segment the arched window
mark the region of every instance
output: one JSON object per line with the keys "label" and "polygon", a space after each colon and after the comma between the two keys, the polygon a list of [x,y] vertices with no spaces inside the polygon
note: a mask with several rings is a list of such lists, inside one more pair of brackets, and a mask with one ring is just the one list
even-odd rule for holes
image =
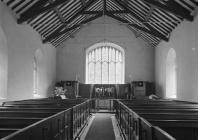
{"label": "arched window", "polygon": [[37,62],[36,57],[34,57],[33,68],[33,92],[34,96],[36,94],[38,94],[37,89],[37,79],[38,75],[37,72],[38,74],[37,67]]}
{"label": "arched window", "polygon": [[177,96],[177,86],[176,71],[176,53],[174,49],[172,48],[171,48],[168,53],[166,63],[166,98],[176,98]]}
{"label": "arched window", "polygon": [[8,88],[7,90],[8,73],[8,50],[7,41],[6,34],[4,32],[2,27],[1,26],[0,24],[0,100],[3,100],[7,98],[7,92]]}
{"label": "arched window", "polygon": [[124,75],[125,53],[123,48],[115,44],[107,42],[100,42],[102,43],[97,43],[86,50],[86,83],[89,84],[123,84],[124,82]]}

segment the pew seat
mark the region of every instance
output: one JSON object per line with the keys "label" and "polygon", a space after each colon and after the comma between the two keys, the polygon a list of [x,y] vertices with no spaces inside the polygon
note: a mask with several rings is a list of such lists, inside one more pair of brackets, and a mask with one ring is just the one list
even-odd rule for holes
{"label": "pew seat", "polygon": [[0,138],[2,138],[6,136],[19,130],[20,129],[12,128],[0,128]]}

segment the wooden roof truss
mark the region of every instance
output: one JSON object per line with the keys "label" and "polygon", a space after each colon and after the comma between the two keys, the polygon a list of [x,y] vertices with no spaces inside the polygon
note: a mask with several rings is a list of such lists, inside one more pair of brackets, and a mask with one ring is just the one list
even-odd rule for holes
{"label": "wooden roof truss", "polygon": [[42,36],[42,40],[44,43],[49,42],[56,47],[58,46],[67,39],[71,37],[83,27],[83,25],[88,23],[96,19],[105,15],[116,20],[121,24],[125,25],[134,33],[136,37],[139,37],[147,42],[149,46],[153,46],[154,47],[158,45],[160,41],[168,41],[171,33],[183,20],[193,21],[198,7],[198,0],[0,0],[3,2],[16,14],[18,24],[25,23],[29,24],[31,26]]}

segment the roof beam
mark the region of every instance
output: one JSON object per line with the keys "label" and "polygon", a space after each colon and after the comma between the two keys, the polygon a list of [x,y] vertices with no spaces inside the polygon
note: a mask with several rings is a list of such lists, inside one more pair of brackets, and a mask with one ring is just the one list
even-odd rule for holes
{"label": "roof beam", "polygon": [[133,27],[139,30],[149,34],[156,37],[166,41],[168,41],[168,38],[167,38],[163,36],[161,36],[157,33],[156,32],[152,32],[152,31],[140,26],[139,26],[136,24],[131,23],[127,20],[121,18],[117,16],[111,14],[107,14],[108,16],[121,22],[121,23],[128,24],[128,25]]}
{"label": "roof beam", "polygon": [[106,5],[106,0],[103,0],[103,15],[105,15],[107,10]]}
{"label": "roof beam", "polygon": [[169,39],[167,36],[161,33],[153,27],[147,23],[144,22],[144,19],[142,19],[138,16],[129,8],[127,8],[129,7],[125,5],[122,1],[118,0],[114,0],[116,3],[126,10],[135,18],[139,21],[152,32],[154,33],[152,34],[156,34],[154,35],[159,37],[157,38],[160,38],[164,40],[164,41],[168,41]]}
{"label": "roof beam", "polygon": [[139,30],[149,34],[163,40],[168,41],[168,38],[167,38],[163,36],[158,36],[160,35],[147,29],[136,24],[132,23],[131,23],[127,20],[121,18],[117,16],[111,14],[107,14],[107,16],[108,16],[121,22],[121,23],[128,24],[128,25],[133,27]]}
{"label": "roof beam", "polygon": [[152,6],[151,5],[148,13],[145,18],[145,22],[148,22],[154,10],[154,7]]}
{"label": "roof beam", "polygon": [[95,0],[89,0],[86,4],[86,6],[81,8],[74,16],[71,17],[73,18],[71,18],[66,22],[69,23],[79,16],[80,14],[81,16],[81,12],[82,13],[97,1]]}
{"label": "roof beam", "polygon": [[85,24],[94,20],[102,16],[102,14],[99,14],[95,16],[85,20],[78,24],[74,25],[71,27],[64,29],[65,30],[59,29],[51,34],[52,35],[47,36],[43,41],[43,43],[49,42],[53,39],[59,36],[68,32],[81,26],[84,24]]}
{"label": "roof beam", "polygon": [[124,0],[124,2],[127,6],[129,4],[129,0]]}
{"label": "roof beam", "polygon": [[167,0],[167,4],[160,3],[159,0],[140,0],[142,1],[159,9],[163,10],[167,12],[169,12],[175,15],[188,20],[191,21],[193,21],[194,17],[191,15],[190,11],[189,11],[177,3],[173,0]]}
{"label": "roof beam", "polygon": [[[109,10],[111,11],[106,11],[106,13],[113,14],[128,14],[129,12],[125,10]],[[96,14],[103,13],[103,11],[85,11],[81,14]]]}
{"label": "roof beam", "polygon": [[[71,17],[68,21],[64,21],[69,24],[71,22],[80,15],[82,14],[80,13],[82,13],[88,8],[96,2],[95,0],[89,0],[91,1],[87,2],[85,7],[83,7],[80,9],[79,10],[73,17],[72,15],[72,19]],[[59,35],[61,31],[65,29],[65,25],[61,25],[59,28],[54,31],[51,35],[47,36],[45,40],[42,42],[49,42],[49,40],[51,40],[51,37],[52,39],[56,37],[56,35]],[[75,28],[79,27],[80,26],[76,26]],[[88,20],[90,19],[85,19]],[[73,25],[72,27],[74,27]],[[72,28],[71,29],[72,31]]]}
{"label": "roof beam", "polygon": [[53,2],[53,3],[46,6],[45,7],[46,2],[47,4],[49,0],[39,0],[39,1],[32,6],[32,7],[22,14],[21,15],[19,19],[16,21],[20,24],[26,21],[31,18],[33,18],[47,11],[51,10],[56,7],[62,4],[69,2],[71,0],[57,0]]}
{"label": "roof beam", "polygon": [[[63,16],[57,7],[56,7],[53,9],[56,14],[61,22],[64,24],[66,24],[65,21],[64,17]],[[52,5],[53,1],[53,0],[49,0],[49,1]]]}
{"label": "roof beam", "polygon": [[85,0],[81,0],[81,4],[83,8],[84,6],[85,8],[86,4]]}

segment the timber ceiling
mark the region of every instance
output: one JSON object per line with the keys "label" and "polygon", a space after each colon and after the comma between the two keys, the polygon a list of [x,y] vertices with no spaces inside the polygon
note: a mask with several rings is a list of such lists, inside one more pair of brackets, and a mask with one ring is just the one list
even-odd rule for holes
{"label": "timber ceiling", "polygon": [[160,41],[168,41],[171,33],[184,19],[190,22],[194,20],[196,12],[198,8],[198,0],[0,0],[4,3],[12,10],[17,17],[18,24],[26,23],[33,27],[37,32],[41,35],[43,43],[49,42],[56,47],[58,46],[68,38],[73,37],[74,33],[78,31],[83,28],[83,24],[86,24],[96,19],[105,15],[114,19],[118,21],[126,26],[134,33],[136,37],[140,37],[147,42],[149,46],[153,46],[154,47],[158,45]]}

